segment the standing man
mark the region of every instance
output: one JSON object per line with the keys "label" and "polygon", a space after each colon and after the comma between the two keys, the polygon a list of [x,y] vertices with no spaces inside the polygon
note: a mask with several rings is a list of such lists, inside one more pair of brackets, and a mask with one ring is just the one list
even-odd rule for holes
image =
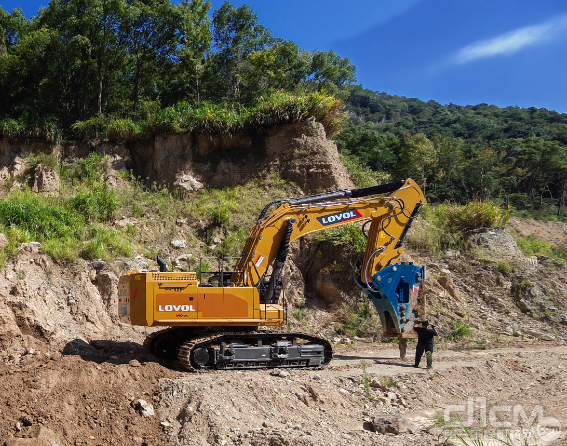
{"label": "standing man", "polygon": [[428,328],[429,324],[427,320],[425,320],[420,323],[416,321],[415,324],[419,324],[422,326],[418,327],[414,326],[414,330],[418,335],[418,340],[416,349],[415,362],[414,367],[418,368],[422,356],[425,350],[427,362],[427,369],[430,369],[432,366],[432,356],[434,343],[433,338],[438,335],[433,324],[430,329]]}

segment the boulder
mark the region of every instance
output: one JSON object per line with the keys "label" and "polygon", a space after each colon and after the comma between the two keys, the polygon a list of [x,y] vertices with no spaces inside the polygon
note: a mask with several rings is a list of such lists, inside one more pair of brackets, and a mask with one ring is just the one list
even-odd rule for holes
{"label": "boulder", "polygon": [[514,286],[514,300],[519,309],[524,313],[530,313],[536,311],[544,302],[544,294],[538,286],[527,281],[523,280],[517,282]]}
{"label": "boulder", "polygon": [[204,185],[192,176],[188,174],[182,174],[177,177],[173,185],[179,189],[184,190],[189,192],[198,190],[204,188]]}
{"label": "boulder", "polygon": [[462,302],[466,301],[465,300],[457,286],[454,283],[450,277],[445,275],[438,278],[437,280],[440,285],[454,298]]}
{"label": "boulder", "polygon": [[48,166],[42,164],[38,164],[35,169],[33,176],[33,183],[32,190],[37,193],[58,193],[60,186],[60,181],[59,176],[55,170]]}
{"label": "boulder", "polygon": [[463,236],[465,240],[471,248],[478,250],[491,255],[495,255],[499,258],[505,258],[509,257],[518,258],[522,258],[523,256],[511,234],[507,232],[505,228],[482,228],[469,231]]}
{"label": "boulder", "polygon": [[177,240],[172,240],[170,243],[171,246],[178,249],[182,249],[186,248],[186,244],[185,240],[181,239],[175,239]]}
{"label": "boulder", "polygon": [[557,339],[553,336],[536,330],[530,329],[524,329],[524,334],[535,337],[536,338],[542,340],[549,341],[553,341]]}

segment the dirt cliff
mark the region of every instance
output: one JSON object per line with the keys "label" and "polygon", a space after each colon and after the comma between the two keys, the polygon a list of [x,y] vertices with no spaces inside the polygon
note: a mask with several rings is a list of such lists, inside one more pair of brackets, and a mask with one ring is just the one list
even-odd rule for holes
{"label": "dirt cliff", "polygon": [[295,182],[303,191],[316,191],[354,187],[346,169],[340,162],[335,142],[327,140],[323,125],[316,122],[306,122],[226,135],[214,135],[195,133],[158,136],[152,140],[129,144],[119,144],[107,142],[64,142],[55,146],[37,142],[25,143],[0,139],[0,182],[4,183],[20,174],[23,168],[23,159],[30,154],[39,152],[56,153],[67,163],[71,163],[93,152],[110,155],[112,169],[126,171],[131,170],[149,184],[155,183],[190,191],[196,190],[205,186],[218,187],[244,184],[262,175],[280,174],[281,178]]}

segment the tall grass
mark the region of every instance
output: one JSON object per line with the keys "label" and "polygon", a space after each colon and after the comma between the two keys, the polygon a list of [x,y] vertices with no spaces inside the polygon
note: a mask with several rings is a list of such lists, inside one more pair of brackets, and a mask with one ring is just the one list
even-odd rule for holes
{"label": "tall grass", "polygon": [[469,230],[482,228],[503,227],[509,222],[511,209],[504,209],[492,201],[483,201],[475,200],[464,205],[448,205],[445,210],[446,216],[446,225],[454,231],[463,232]]}
{"label": "tall grass", "polygon": [[17,192],[4,200],[0,201],[0,224],[6,227],[13,227],[28,232],[38,238],[52,238],[72,236],[76,236],[78,228],[81,228],[83,221],[80,214],[70,209],[54,200],[47,200],[42,197],[36,196],[30,192],[21,193]]}
{"label": "tall grass", "polygon": [[108,140],[120,142],[131,142],[147,140],[159,134],[194,132],[217,134],[232,134],[240,131],[313,120],[323,124],[328,136],[334,135],[347,117],[342,112],[342,103],[340,99],[322,92],[302,93],[293,94],[282,92],[278,92],[270,96],[262,97],[250,107],[204,103],[195,108],[184,102],[159,110],[149,111],[146,118],[135,121],[129,118],[119,119],[108,117],[102,125],[100,120],[94,119],[76,122],[72,128],[83,138],[93,138],[96,133],[103,132]]}

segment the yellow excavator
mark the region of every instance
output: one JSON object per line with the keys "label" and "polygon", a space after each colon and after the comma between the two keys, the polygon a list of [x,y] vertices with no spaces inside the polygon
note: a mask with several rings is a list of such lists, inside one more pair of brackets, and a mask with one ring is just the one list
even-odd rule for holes
{"label": "yellow excavator", "polygon": [[[408,180],[356,190],[343,190],[310,196],[274,201],[265,206],[252,230],[242,253],[238,258],[201,259],[199,275],[195,272],[168,272],[166,264],[158,257],[159,271],[131,272],[121,276],[118,283],[119,313],[121,322],[134,325],[171,327],[153,333],[146,338],[144,346],[147,351],[167,360],[179,359],[180,364],[187,370],[271,368],[282,367],[320,367],[330,363],[333,354],[331,344],[324,338],[302,333],[287,332],[282,329],[287,323],[287,309],[282,273],[291,242],[308,234],[355,222],[366,221],[362,229],[364,233],[368,223],[366,252],[356,261],[354,280],[376,307],[382,323],[384,338],[399,338],[400,354],[404,358],[408,338],[416,337],[412,323],[423,316],[423,305],[418,298],[419,285],[425,278],[424,267],[395,262],[403,252],[402,244],[409,228],[425,203],[423,192],[413,180]],[[206,270],[211,262],[216,268]]]}

